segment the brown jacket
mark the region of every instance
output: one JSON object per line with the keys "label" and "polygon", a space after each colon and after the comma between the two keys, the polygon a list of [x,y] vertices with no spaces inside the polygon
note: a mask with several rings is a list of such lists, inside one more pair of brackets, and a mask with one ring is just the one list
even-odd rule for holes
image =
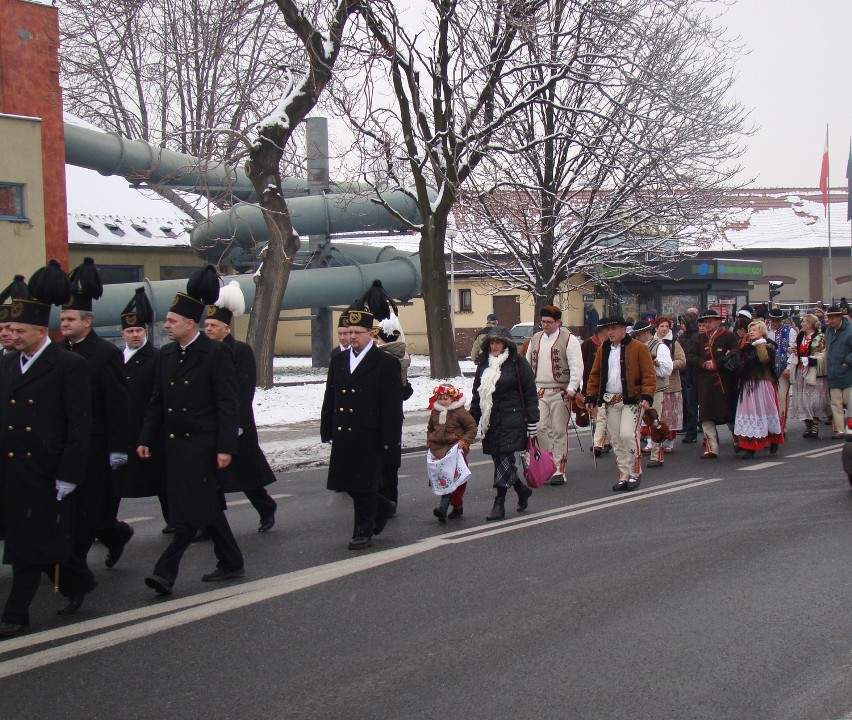
{"label": "brown jacket", "polygon": [[[652,356],[645,344],[626,335],[622,342],[621,377],[625,404],[637,404],[643,399],[652,405],[656,388],[656,379]],[[589,377],[586,399],[589,404],[603,405],[603,395],[606,390],[610,351],[613,344],[607,339],[598,350]]]}
{"label": "brown jacket", "polygon": [[456,444],[461,440],[464,444],[466,450],[476,438],[477,430],[477,423],[461,400],[450,405],[448,410],[445,424],[439,424],[440,413],[438,409],[433,409],[428,422],[427,431],[427,446],[437,458],[442,458]]}

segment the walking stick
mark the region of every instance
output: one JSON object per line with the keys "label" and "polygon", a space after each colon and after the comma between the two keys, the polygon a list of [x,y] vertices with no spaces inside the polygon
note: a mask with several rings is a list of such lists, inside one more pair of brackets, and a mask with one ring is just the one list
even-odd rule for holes
{"label": "walking stick", "polygon": [[[592,455],[595,469],[597,469],[597,457],[594,451],[594,437],[596,433],[596,419],[592,418],[590,412],[590,419],[591,443]],[[595,410],[595,416],[596,414],[596,408]]]}

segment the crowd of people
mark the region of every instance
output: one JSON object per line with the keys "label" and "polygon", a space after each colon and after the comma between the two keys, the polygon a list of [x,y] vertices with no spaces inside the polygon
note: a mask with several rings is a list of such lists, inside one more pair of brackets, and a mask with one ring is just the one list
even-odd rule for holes
{"label": "crowd of people", "polygon": [[[29,609],[43,574],[66,599],[58,614],[75,614],[98,584],[87,559],[95,539],[107,547],[106,567],[118,564],[134,529],[117,518],[122,497],[158,497],[170,542],[143,582],[160,596],[172,594],[182,556],[191,543],[210,539],[217,565],[201,579],[209,583],[243,577],[244,559],[225,515],[225,493],[243,492],[258,513],[260,534],[275,526],[276,504],[265,489],[275,478],[260,447],[252,409],[256,370],[252,349],[230,336],[231,319],[246,309],[238,284],[222,286],[212,265],[195,272],[165,315],[165,330],[172,342],[157,350],[147,336],[154,316],[143,287],[138,289],[121,315],[123,350],[95,334],[92,303],[104,290],[92,259],[88,258],[68,276],[54,260],[26,281],[19,275],[0,296],[0,451],[4,460],[0,535],[4,540],[4,563],[12,565],[12,586],[0,619],[0,637],[14,637],[29,627]],[[563,324],[560,307],[548,304],[538,311],[539,329],[521,348],[492,315],[471,348],[476,368],[468,410],[462,389],[445,382],[434,389],[425,435],[430,484],[439,501],[433,512],[440,523],[463,518],[469,447],[478,436],[492,461],[493,505],[485,521],[504,520],[509,489],[517,494],[517,513],[528,509],[533,491],[524,478],[525,451],[532,440],[555,461],[549,485],[565,485],[570,471],[568,434],[589,423],[595,460],[612,451],[615,462],[615,493],[639,488],[644,468],[663,468],[679,434],[686,445],[703,438],[702,461],[721,455],[718,425],[728,425],[735,453],[747,459],[764,450],[777,454],[792,420],[801,421],[804,438],[818,439],[822,422],[833,422],[832,438],[842,437],[852,378],[852,324],[841,306],[802,317],[799,326],[775,308],[762,317],[746,306],[729,323],[714,310],[690,310],[676,319],[649,311],[636,322],[586,312],[588,336],[583,341]],[[337,346],[332,350],[321,413],[320,436],[331,445],[327,488],[351,496],[353,509],[352,550],[367,549],[397,511],[404,400],[411,396],[405,338],[394,303],[378,280],[339,317]],[[50,341],[47,328],[52,305],[61,306],[61,341]]]}

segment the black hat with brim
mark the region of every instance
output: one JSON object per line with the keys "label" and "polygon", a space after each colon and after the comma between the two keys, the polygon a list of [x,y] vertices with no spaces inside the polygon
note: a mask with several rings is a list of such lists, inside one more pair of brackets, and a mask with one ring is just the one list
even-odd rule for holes
{"label": "black hat with brim", "polygon": [[175,297],[170,307],[169,311],[199,323],[204,313],[206,303],[200,301],[184,293],[178,292]]}
{"label": "black hat with brim", "polygon": [[612,316],[602,319],[598,324],[598,328],[607,328],[615,326],[627,326],[625,319],[621,316]]}
{"label": "black hat with brim", "polygon": [[703,313],[699,315],[697,319],[700,321],[711,320],[720,320],[722,319],[718,312],[712,309],[708,309]]}
{"label": "black hat with brim", "polygon": [[632,326],[631,334],[636,335],[645,331],[654,331],[654,327],[650,321],[646,320],[640,320]]}
{"label": "black hat with brim", "polygon": [[347,314],[349,321],[348,325],[351,327],[354,326],[358,326],[372,331],[373,326],[374,316],[369,310],[361,309],[350,309]]}

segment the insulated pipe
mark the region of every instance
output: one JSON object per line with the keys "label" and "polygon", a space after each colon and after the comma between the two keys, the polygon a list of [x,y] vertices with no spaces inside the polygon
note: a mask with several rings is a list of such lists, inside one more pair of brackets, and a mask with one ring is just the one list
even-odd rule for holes
{"label": "insulated pipe", "polygon": [[[390,295],[401,300],[407,300],[421,292],[420,255],[403,252],[391,247],[375,248],[358,248],[357,254],[365,260],[365,264],[342,267],[311,269],[291,272],[281,308],[287,310],[332,305],[349,305],[353,299],[364,294],[374,279],[380,279]],[[153,282],[146,280],[142,282],[105,285],[102,297],[93,303],[95,327],[119,326],[121,312],[133,296],[136,288],[144,284],[158,323],[163,321],[177,292],[186,292],[186,280],[165,280]],[[245,295],[247,314],[250,310],[255,296],[254,276],[250,274],[222,277],[223,284],[236,279]],[[50,328],[58,329],[60,308],[53,307]]]}
{"label": "insulated pipe", "polygon": [[[208,197],[231,196],[249,202],[257,200],[253,185],[242,168],[221,163],[205,161],[191,155],[171,151],[140,140],[130,140],[119,135],[83,127],[66,122],[64,126],[66,163],[98,171],[103,175],[121,175],[130,181],[156,183]],[[282,191],[285,197],[307,196],[308,192],[307,180],[299,178],[283,178]],[[331,190],[337,192],[353,192],[366,191],[368,186],[356,183],[331,184]]]}
{"label": "insulated pipe", "polygon": [[[369,231],[402,229],[403,223],[381,205],[366,195],[346,194],[314,196],[288,199],[287,204],[290,210],[293,227],[301,236],[352,233]],[[228,211],[214,215],[198,224],[191,232],[191,243],[195,252],[215,263],[234,246],[245,249],[266,241],[268,233],[262,210],[255,204],[238,204]],[[419,222],[419,213],[416,202],[402,190],[395,190],[382,195],[382,199],[401,216],[413,222]]]}

